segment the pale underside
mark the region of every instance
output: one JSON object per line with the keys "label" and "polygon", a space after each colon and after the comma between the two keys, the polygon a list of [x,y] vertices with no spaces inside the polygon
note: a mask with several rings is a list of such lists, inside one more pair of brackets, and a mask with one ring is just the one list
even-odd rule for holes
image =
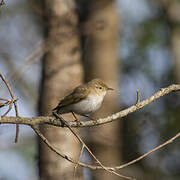
{"label": "pale underside", "polygon": [[101,96],[93,94],[94,95],[89,95],[87,98],[83,99],[76,103],[66,106],[59,108],[58,111],[59,114],[63,114],[71,112],[73,112],[77,114],[83,115],[87,115],[92,113],[96,111],[100,108],[103,101],[104,97],[106,93],[105,91],[104,94]]}

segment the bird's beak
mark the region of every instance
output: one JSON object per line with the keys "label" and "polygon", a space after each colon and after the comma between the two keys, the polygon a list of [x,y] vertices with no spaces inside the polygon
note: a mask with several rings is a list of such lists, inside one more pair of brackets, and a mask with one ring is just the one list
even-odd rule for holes
{"label": "bird's beak", "polygon": [[109,88],[106,90],[115,90],[113,88]]}

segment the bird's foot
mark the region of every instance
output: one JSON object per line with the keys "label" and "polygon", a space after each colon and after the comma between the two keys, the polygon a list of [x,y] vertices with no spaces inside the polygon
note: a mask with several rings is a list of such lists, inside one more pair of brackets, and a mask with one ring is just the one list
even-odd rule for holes
{"label": "bird's foot", "polygon": [[97,120],[93,118],[88,116],[89,115],[82,115],[82,116],[86,117],[91,120],[96,121],[97,121]]}

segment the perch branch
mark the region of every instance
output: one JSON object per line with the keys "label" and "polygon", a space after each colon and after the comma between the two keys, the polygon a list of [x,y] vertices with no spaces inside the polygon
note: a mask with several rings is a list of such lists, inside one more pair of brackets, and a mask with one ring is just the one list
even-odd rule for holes
{"label": "perch branch", "polygon": [[[161,89],[150,97],[144,100],[139,102],[132,106],[126,109],[111,115],[105,118],[100,118],[95,121],[91,120],[85,121],[81,121],[81,123],[79,123],[72,121],[68,122],[68,125],[71,127],[87,127],[100,125],[112,122],[113,121],[118,120],[118,119],[126,116],[144,107],[158,99],[163,96],[175,91],[179,91],[180,89],[180,85],[178,84],[174,84],[162,89]],[[62,122],[53,116],[49,116],[45,117],[41,116],[39,117],[28,118],[24,117],[1,117],[0,122],[0,123],[5,124],[19,124],[30,125],[47,124],[56,126],[63,127],[63,126]]]}

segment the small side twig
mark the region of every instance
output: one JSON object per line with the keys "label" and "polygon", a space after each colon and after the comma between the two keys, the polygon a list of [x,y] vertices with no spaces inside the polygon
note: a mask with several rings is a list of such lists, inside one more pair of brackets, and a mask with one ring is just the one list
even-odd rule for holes
{"label": "small side twig", "polygon": [[[16,116],[17,117],[19,117],[17,104],[16,101],[13,101],[16,99],[9,84],[6,80],[3,74],[1,73],[0,72],[0,76],[2,80],[5,84],[10,94],[14,105]],[[17,143],[19,134],[19,126],[20,125],[16,124],[16,130],[15,143]],[[7,112],[8,113],[10,111],[12,106],[10,106]]]}
{"label": "small side twig", "polygon": [[[105,169],[100,166],[96,166],[88,164],[87,164],[80,162],[79,163],[75,161],[66,155],[65,155],[57,150],[56,148],[52,146],[49,142],[42,134],[38,129],[37,127],[33,126],[31,126],[32,128],[36,133],[50,149],[63,158],[69,161],[70,162],[83,167],[89,168],[93,170],[103,169]],[[179,137],[180,137],[180,133],[177,134],[170,139],[156,147],[152,149],[146,153],[139,157],[134,160],[131,161],[122,165],[118,166],[110,167],[105,167],[109,170],[117,171],[118,170],[124,168],[133,164],[141,160],[147,156],[148,155],[171,143],[176,139]]]}
{"label": "small side twig", "polygon": [[81,150],[79,156],[78,161],[79,162],[75,165],[73,175],[73,179],[75,180],[76,172],[79,165],[79,163],[83,154],[84,148],[84,144],[82,144]]}
{"label": "small side twig", "polygon": [[137,99],[136,104],[137,106],[140,102],[140,92],[138,88],[137,91]]}
{"label": "small side twig", "polygon": [[50,144],[50,143],[46,138],[39,130],[35,125],[31,125],[31,127],[39,137],[50,149],[63,158],[69,161],[70,162],[74,163],[75,164],[77,163],[66,155],[61,152],[58,151],[60,150],[58,150]]}
{"label": "small side twig", "polygon": [[8,109],[2,116],[3,117],[7,115],[10,111],[12,108],[12,103],[10,103]]}
{"label": "small side twig", "polygon": [[0,103],[0,108],[5,106],[9,106],[7,111],[0,117],[2,117],[6,116],[10,111],[12,108],[13,103],[19,99],[15,99],[7,100],[9,99],[0,98],[0,101],[7,101],[3,103]]}
{"label": "small side twig", "polygon": [[0,108],[4,106],[10,105],[6,103],[10,102],[9,101],[9,100],[4,98],[0,98],[0,102],[1,101],[6,101],[3,103],[1,102],[0,104]]}
{"label": "small side twig", "polygon": [[112,169],[117,169],[115,170],[120,169],[121,169],[133,164],[139,161],[147,156],[152,153],[167,145],[171,143],[176,139],[179,137],[180,137],[180,133],[177,134],[173,137],[162,144],[161,144],[158,146],[152,149],[136,159],[133,160],[125,164],[118,166]]}

